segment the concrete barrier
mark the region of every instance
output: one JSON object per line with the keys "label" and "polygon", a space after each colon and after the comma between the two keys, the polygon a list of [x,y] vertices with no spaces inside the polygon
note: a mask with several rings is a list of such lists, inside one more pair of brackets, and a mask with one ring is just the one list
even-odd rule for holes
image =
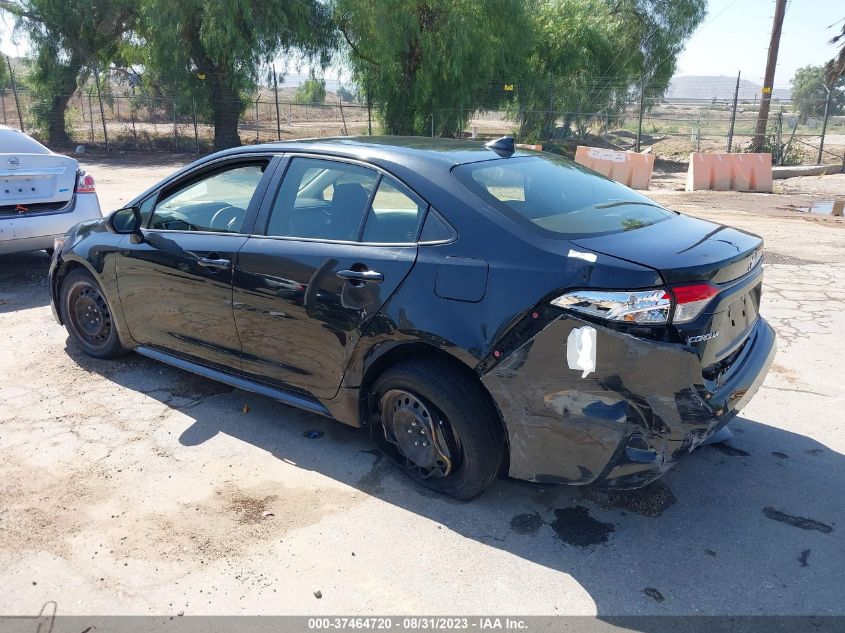
{"label": "concrete barrier", "polygon": [[650,184],[655,159],[655,155],[619,151],[583,146],[578,146],[576,150],[575,161],[580,164],[634,189],[648,189]]}
{"label": "concrete barrier", "polygon": [[734,154],[694,152],[690,154],[686,191],[705,190],[730,190],[754,192],[772,192],[772,158],[770,153],[738,153]]}

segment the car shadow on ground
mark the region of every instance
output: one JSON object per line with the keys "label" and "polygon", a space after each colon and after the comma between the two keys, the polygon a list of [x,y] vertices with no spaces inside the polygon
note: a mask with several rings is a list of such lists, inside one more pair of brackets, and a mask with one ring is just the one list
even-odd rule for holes
{"label": "car shadow on ground", "polygon": [[47,274],[49,270],[51,258],[44,250],[6,255],[0,255],[0,313],[4,313],[44,306],[49,304],[49,295]]}
{"label": "car shadow on ground", "polygon": [[[540,485],[500,478],[480,497],[468,503],[455,502],[416,485],[375,448],[367,432],[353,428],[132,355],[110,363],[89,358],[68,343],[68,353],[82,368],[99,373],[125,388],[145,392],[190,418],[178,439],[184,450],[203,450],[203,443],[221,433],[259,448],[296,467],[311,470],[438,523],[460,535],[571,577],[590,595],[600,616],[681,615],[842,614],[841,583],[845,549],[839,517],[845,516],[845,460],[842,455],[805,436],[768,425],[764,421],[740,418],[731,423],[735,436],[729,443],[700,449],[680,462],[660,483],[643,492],[610,496],[585,488]],[[629,628],[661,631],[666,622],[647,619],[625,622]],[[525,584],[525,591],[532,591],[530,578],[502,578],[495,582]],[[565,599],[559,604],[549,604],[548,614],[567,612]]]}

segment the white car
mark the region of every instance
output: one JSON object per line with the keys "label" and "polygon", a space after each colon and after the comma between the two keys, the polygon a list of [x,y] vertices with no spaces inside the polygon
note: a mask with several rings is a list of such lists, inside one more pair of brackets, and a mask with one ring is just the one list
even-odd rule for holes
{"label": "white car", "polygon": [[54,239],[63,235],[79,221],[102,218],[93,177],[81,170],[76,159],[54,153],[46,147],[20,131],[0,124],[0,255],[42,249],[52,252]]}

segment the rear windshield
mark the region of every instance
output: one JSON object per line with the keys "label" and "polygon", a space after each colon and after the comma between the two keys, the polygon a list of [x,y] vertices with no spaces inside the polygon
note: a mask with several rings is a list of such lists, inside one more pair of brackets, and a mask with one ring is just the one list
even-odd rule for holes
{"label": "rear windshield", "polygon": [[452,170],[458,180],[480,198],[511,219],[537,232],[550,237],[575,237],[592,236],[633,230],[674,217],[675,213],[661,207],[647,198],[626,187],[557,156],[545,155],[513,158],[460,165]]}
{"label": "rear windshield", "polygon": [[49,154],[50,150],[29,136],[13,129],[0,125],[0,154],[4,153],[39,154]]}

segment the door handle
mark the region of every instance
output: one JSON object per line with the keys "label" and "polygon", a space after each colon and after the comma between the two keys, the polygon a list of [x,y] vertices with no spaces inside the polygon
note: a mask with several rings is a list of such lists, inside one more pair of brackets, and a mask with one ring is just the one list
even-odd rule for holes
{"label": "door handle", "polygon": [[378,271],[368,270],[340,270],[335,274],[339,278],[348,281],[354,285],[358,285],[370,283],[382,283],[384,280],[384,275]]}
{"label": "door handle", "polygon": [[205,268],[225,270],[231,268],[231,261],[227,259],[219,259],[207,258],[203,257],[198,259],[197,264]]}

